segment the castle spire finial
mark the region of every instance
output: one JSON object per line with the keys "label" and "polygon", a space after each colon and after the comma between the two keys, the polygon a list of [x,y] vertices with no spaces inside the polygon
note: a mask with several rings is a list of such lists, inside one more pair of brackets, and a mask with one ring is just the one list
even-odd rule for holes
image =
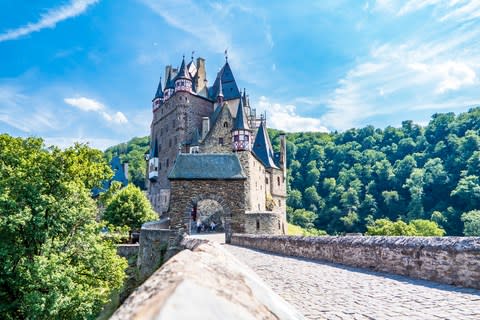
{"label": "castle spire finial", "polygon": [[191,54],[191,60],[193,61],[194,60],[194,56],[195,52],[194,49]]}
{"label": "castle spire finial", "polygon": [[228,62],[228,48],[224,50],[226,51],[224,53],[226,62]]}

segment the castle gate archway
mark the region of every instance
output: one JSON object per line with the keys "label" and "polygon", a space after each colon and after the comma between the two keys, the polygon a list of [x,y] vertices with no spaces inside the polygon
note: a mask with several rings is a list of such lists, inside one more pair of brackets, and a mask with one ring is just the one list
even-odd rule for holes
{"label": "castle gate archway", "polygon": [[190,233],[192,216],[192,210],[205,200],[211,200],[217,203],[222,209],[222,214],[224,222],[224,229],[226,237],[226,242],[230,243],[230,235],[233,233],[245,233],[245,206],[244,195],[245,191],[244,180],[196,180],[171,180],[171,193],[169,214],[170,218],[170,228],[184,232]]}

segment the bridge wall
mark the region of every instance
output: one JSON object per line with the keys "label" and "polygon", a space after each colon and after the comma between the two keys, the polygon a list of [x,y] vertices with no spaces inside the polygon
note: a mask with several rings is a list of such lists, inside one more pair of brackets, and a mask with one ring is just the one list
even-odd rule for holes
{"label": "bridge wall", "polygon": [[274,292],[253,272],[218,244],[204,240],[187,238],[181,244],[183,250],[169,260],[129,296],[116,312],[112,315],[111,320],[130,319],[174,319],[178,320],[187,319],[259,319],[272,320],[287,319],[292,320],[304,318],[299,312]]}
{"label": "bridge wall", "polygon": [[371,236],[335,236],[313,237],[279,236],[233,234],[231,244],[258,249],[285,255],[321,260],[379,271],[403,275],[415,278],[480,289],[480,237],[393,237]]}

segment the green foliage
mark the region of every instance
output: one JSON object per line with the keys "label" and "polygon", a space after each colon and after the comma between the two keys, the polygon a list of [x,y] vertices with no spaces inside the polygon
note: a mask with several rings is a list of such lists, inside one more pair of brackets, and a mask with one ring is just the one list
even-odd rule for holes
{"label": "green foliage", "polygon": [[388,219],[379,219],[375,220],[373,224],[367,226],[367,235],[374,235],[397,236],[443,236],[445,233],[445,231],[439,227],[437,223],[433,221],[418,219],[410,221],[408,224],[400,220],[393,222]]}
{"label": "green foliage", "polygon": [[139,230],[143,223],[154,220],[158,218],[157,214],[153,210],[150,203],[141,190],[137,187],[131,184],[126,187],[114,193],[110,200],[107,202],[105,211],[103,214],[103,219],[114,226],[127,226],[131,232],[135,230]]}
{"label": "green foliage", "polygon": [[143,190],[146,188],[145,183],[146,163],[144,155],[149,152],[149,137],[136,137],[127,142],[108,148],[105,152],[105,156],[109,163],[114,155],[119,155],[122,162],[128,161],[129,165],[129,169],[128,178],[129,182],[137,186]]}
{"label": "green foliage", "polygon": [[288,223],[287,235],[306,236],[323,236],[328,234],[324,231],[313,228],[305,229],[297,225],[292,224]]}
{"label": "green foliage", "polygon": [[461,219],[464,223],[464,235],[467,236],[480,236],[480,210],[473,210],[462,214]]}
{"label": "green foliage", "polygon": [[[287,163],[289,167],[288,178],[289,186],[287,204],[294,209],[304,209],[315,213],[314,224],[316,228],[325,230],[330,234],[353,232],[366,232],[368,222],[384,218],[394,221],[401,219],[409,226],[409,221],[431,219],[444,229],[448,235],[460,235],[464,233],[461,213],[480,209],[480,106],[457,116],[452,113],[434,115],[426,128],[404,120],[400,128],[388,127],[380,130],[370,126],[358,129],[351,129],[341,133],[287,133]],[[398,223],[397,228],[401,230],[404,226]],[[275,129],[270,131],[275,136]]]}
{"label": "green foliage", "polygon": [[102,226],[96,222],[97,208],[90,196],[90,189],[111,176],[111,172],[100,151],[78,144],[63,151],[57,148],[45,148],[41,139],[33,138],[22,139],[0,134],[0,311],[4,319],[85,319],[94,318],[108,300],[111,292],[122,286],[127,261],[117,256],[113,243],[102,238],[100,230]]}

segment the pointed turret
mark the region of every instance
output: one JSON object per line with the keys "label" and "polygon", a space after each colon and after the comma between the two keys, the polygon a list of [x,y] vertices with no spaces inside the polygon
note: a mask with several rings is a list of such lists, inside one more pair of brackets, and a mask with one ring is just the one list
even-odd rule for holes
{"label": "pointed turret", "polygon": [[238,104],[236,116],[233,127],[232,132],[232,147],[233,151],[240,151],[251,150],[251,131],[249,127],[242,101],[242,99],[240,99]]}
{"label": "pointed turret", "polygon": [[220,105],[223,104],[224,98],[222,82],[220,80],[219,83],[219,87],[217,95],[217,101]]}
{"label": "pointed turret", "polygon": [[148,169],[149,167],[149,174],[148,172],[149,180],[153,181],[156,181],[158,177],[158,173],[159,169],[158,167],[159,163],[158,150],[158,143],[156,139],[150,151],[149,164]]}
{"label": "pointed turret", "polygon": [[165,83],[164,96],[164,101],[165,101],[171,97],[173,93],[175,88],[174,83],[172,79],[172,71],[171,66],[169,69],[168,67],[167,78],[167,79]]}
{"label": "pointed turret", "polygon": [[222,91],[225,101],[230,100],[237,99],[241,98],[241,94],[239,90],[232,72],[227,60],[225,64],[221,69],[212,87],[209,89],[210,97],[214,101],[216,99],[220,90],[220,84],[221,82]]}
{"label": "pointed turret", "polygon": [[158,108],[163,101],[164,96],[162,88],[162,81],[161,76],[159,82],[154,98],[152,100],[152,109],[155,110]]}
{"label": "pointed turret", "polygon": [[279,168],[275,164],[271,143],[269,139],[267,131],[265,127],[263,118],[258,129],[255,141],[253,145],[253,152],[262,162],[266,168]]}
{"label": "pointed turret", "polygon": [[179,91],[183,91],[192,92],[192,80],[189,72],[188,69],[185,64],[185,57],[183,56],[181,65],[178,73],[176,77],[175,78],[175,92]]}

